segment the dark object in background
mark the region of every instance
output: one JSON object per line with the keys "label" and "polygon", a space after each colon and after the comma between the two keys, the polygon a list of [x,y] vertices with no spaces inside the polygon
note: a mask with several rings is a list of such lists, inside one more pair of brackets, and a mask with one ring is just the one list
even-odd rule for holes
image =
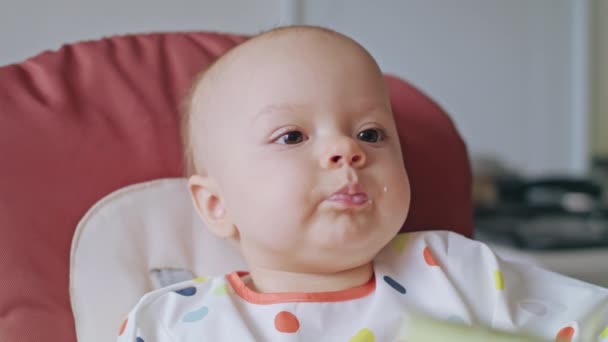
{"label": "dark object in background", "polygon": [[598,183],[588,179],[560,178],[545,178],[533,180],[517,178],[496,179],[495,185],[497,196],[496,201],[485,204],[479,203],[475,209],[476,237],[483,240],[511,245],[524,249],[559,249],[608,246],[608,208],[602,203],[602,189]]}
{"label": "dark object in background", "polygon": [[608,156],[604,157],[595,157],[592,162],[592,169],[591,171],[592,179],[599,184],[602,188],[602,192],[603,194],[601,202],[604,207],[608,207]]}

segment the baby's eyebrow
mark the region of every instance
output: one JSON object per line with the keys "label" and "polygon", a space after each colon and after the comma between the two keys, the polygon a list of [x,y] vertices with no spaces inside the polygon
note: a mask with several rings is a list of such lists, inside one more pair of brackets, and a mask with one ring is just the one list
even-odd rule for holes
{"label": "baby's eyebrow", "polygon": [[[310,105],[291,103],[279,103],[277,104],[272,104],[264,107],[253,116],[252,123],[254,125],[259,118],[267,116],[294,116],[301,113],[311,113],[314,111],[314,107]],[[365,114],[377,112],[380,113],[387,113],[392,116],[390,109],[390,106],[385,103],[374,101],[363,101],[353,106],[352,112],[355,113]]]}
{"label": "baby's eyebrow", "polygon": [[309,106],[298,104],[283,103],[281,104],[272,104],[264,107],[253,116],[253,122],[255,122],[261,117],[268,115],[291,114],[300,112],[304,112],[310,109]]}

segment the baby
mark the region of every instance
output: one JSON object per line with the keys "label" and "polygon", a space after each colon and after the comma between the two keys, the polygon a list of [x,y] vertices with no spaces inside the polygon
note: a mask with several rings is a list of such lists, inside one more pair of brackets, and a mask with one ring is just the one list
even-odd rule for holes
{"label": "baby", "polygon": [[216,235],[232,241],[248,263],[249,271],[181,283],[144,295],[122,326],[118,341],[404,341],[408,333],[404,318],[409,313],[420,313],[434,318],[528,334],[553,342],[608,340],[608,291],[536,268],[502,262],[483,244],[446,231],[397,234],[405,221],[410,203],[410,190],[392,111],[382,73],[371,55],[358,43],[338,33],[317,27],[288,27],[265,32],[232,49],[204,72],[193,89],[189,111],[185,115],[183,132],[191,173],[188,184],[195,208],[208,228]]}

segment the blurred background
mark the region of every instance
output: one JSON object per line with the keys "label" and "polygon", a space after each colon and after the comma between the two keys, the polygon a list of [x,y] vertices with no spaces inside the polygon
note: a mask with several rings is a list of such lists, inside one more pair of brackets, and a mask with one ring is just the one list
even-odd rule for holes
{"label": "blurred background", "polygon": [[405,78],[431,96],[450,114],[467,143],[475,176],[474,194],[477,237],[504,249],[505,254],[543,264],[558,271],[608,286],[608,266],[604,265],[608,250],[608,62],[608,0],[255,0],[58,0],[54,1],[22,0],[0,0],[0,65],[19,62],[46,50],[59,48],[62,44],[130,33],[203,30],[251,34],[282,25],[309,24],[325,26],[346,34],[360,42],[375,56],[383,70]]}
{"label": "blurred background", "polygon": [[600,96],[608,91],[608,70],[602,69],[600,61],[608,59],[608,3],[604,0],[386,0],[375,1],[353,0],[126,0],[63,0],[49,1],[27,0],[2,0],[0,15],[0,65],[15,63],[49,49],[58,49],[62,44],[120,34],[163,31],[206,30],[253,34],[282,24],[314,24],[330,27],[353,37],[369,49],[385,70],[407,79],[436,99],[455,120],[473,155],[496,158],[510,167],[530,175],[553,173],[583,174],[588,171],[592,155],[608,154],[608,136],[600,133],[608,129],[608,96]]}

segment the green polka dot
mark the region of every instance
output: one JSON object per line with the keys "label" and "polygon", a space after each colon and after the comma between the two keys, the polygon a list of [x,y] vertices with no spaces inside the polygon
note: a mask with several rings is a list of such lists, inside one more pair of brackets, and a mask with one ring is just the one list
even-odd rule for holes
{"label": "green polka dot", "polygon": [[229,291],[229,288],[227,284],[225,284],[217,287],[213,290],[213,294],[217,296],[227,295]]}
{"label": "green polka dot", "polygon": [[400,253],[404,251],[409,236],[405,234],[399,234],[390,243],[392,248],[396,253]]}

